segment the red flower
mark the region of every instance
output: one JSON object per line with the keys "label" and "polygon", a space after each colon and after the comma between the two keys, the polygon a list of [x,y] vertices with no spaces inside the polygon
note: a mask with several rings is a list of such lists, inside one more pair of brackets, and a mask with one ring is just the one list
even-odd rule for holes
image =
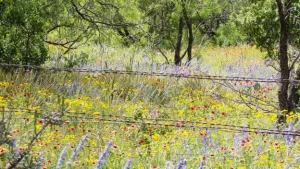
{"label": "red flower", "polygon": [[190,110],[194,111],[192,110],[195,110],[195,108],[196,107],[192,106],[191,105]]}
{"label": "red flower", "polygon": [[226,147],[221,147],[222,152],[223,151],[226,151],[227,150]]}
{"label": "red flower", "polygon": [[75,126],[74,126],[69,129],[73,131],[77,128]]}
{"label": "red flower", "polygon": [[223,114],[221,115],[226,116],[226,113],[224,112],[221,113]]}
{"label": "red flower", "polygon": [[39,124],[43,124],[44,122],[44,120],[40,119],[36,122]]}
{"label": "red flower", "polygon": [[201,135],[199,136],[202,136],[207,135],[205,134],[207,133],[203,132],[198,133]]}
{"label": "red flower", "polygon": [[142,139],[140,139],[139,142],[139,144],[144,144],[146,142]]}
{"label": "red flower", "polygon": [[248,137],[246,139],[247,142],[250,142],[251,139]]}

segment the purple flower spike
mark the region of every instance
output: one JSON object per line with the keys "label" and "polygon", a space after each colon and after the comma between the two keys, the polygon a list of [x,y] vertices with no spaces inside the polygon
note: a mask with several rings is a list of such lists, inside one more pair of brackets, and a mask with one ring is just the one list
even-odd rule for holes
{"label": "purple flower spike", "polygon": [[183,169],[183,168],[186,164],[184,158],[181,158],[178,164],[178,168],[176,169]]}

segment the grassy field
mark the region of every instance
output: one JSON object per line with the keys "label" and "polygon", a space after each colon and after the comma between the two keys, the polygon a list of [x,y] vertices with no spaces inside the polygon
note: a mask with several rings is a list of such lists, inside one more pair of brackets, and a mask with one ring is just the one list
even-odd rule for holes
{"label": "grassy field", "polygon": [[[275,129],[274,125],[276,120],[277,106],[277,84],[271,83],[260,83],[249,81],[220,81],[178,78],[172,77],[155,77],[131,75],[65,72],[56,71],[24,72],[20,70],[8,73],[3,71],[0,74],[0,98],[1,116],[5,117],[9,132],[6,136],[11,140],[16,140],[15,146],[0,145],[0,168],[4,168],[12,156],[19,154],[27,148],[32,136],[42,130],[42,134],[32,145],[32,150],[26,160],[22,160],[20,166],[25,165],[32,160],[36,162],[40,168],[55,168],[59,165],[63,168],[101,168],[102,163],[104,168],[123,168],[128,162],[133,169],[153,168],[229,168],[239,169],[254,168],[299,168],[300,150],[300,145],[296,137],[285,135],[266,133],[263,129]],[[165,59],[158,53],[135,49],[125,50],[109,48],[105,50],[96,48],[87,50],[91,54],[86,64],[80,66],[90,68],[147,71],[178,73],[203,74],[230,76],[243,76],[261,78],[270,78],[278,76],[273,70],[265,66],[262,58],[263,54],[257,49],[247,46],[225,48],[195,48],[194,52],[198,56],[189,67],[176,67],[163,64]],[[298,129],[297,114],[291,114],[288,118],[289,123],[294,125],[285,129],[290,131]],[[46,65],[60,66],[66,63],[57,57],[53,57]],[[171,61],[171,54],[166,51],[167,55]],[[44,128],[45,124],[50,123],[48,119],[52,119],[51,123]],[[218,126],[212,124],[223,124]]]}

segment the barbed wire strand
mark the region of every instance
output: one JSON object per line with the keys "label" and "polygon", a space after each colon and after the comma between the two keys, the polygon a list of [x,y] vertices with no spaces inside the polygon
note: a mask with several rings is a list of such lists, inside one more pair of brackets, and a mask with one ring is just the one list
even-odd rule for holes
{"label": "barbed wire strand", "polygon": [[[241,126],[224,124],[212,123],[200,121],[183,120],[179,119],[173,119],[153,118],[139,118],[131,116],[123,116],[108,114],[99,114],[99,116],[106,117],[115,118],[113,119],[108,119],[93,117],[78,116],[70,115],[64,115],[65,117],[69,117],[79,119],[100,120],[98,119],[108,120],[112,120],[116,121],[119,119],[126,119],[126,121],[130,121],[133,122],[133,120],[137,120],[146,121],[165,122],[166,123],[168,122],[185,124],[190,123],[192,124],[205,125],[220,127],[231,128],[238,128],[244,130],[244,129],[255,130],[255,132],[261,131],[274,132],[284,132],[300,134],[300,132],[296,131],[282,131],[270,129],[261,128],[253,127]],[[62,113],[72,114],[74,112],[70,112],[66,111]],[[92,114],[91,112],[90,116]],[[181,124],[176,124],[179,125]]]}
{"label": "barbed wire strand", "polygon": [[253,130],[238,128],[229,128],[218,126],[213,125],[209,126],[187,125],[183,125],[179,126],[175,124],[166,124],[160,123],[144,122],[132,121],[124,120],[104,119],[97,119],[99,120],[91,121],[65,121],[65,123],[72,123],[70,122],[79,123],[99,123],[103,122],[117,124],[139,124],[155,126],[173,127],[180,128],[192,128],[211,129],[221,130],[224,129],[230,131],[232,131],[244,133],[268,134],[281,135],[296,136],[300,136],[300,134],[299,132],[287,131],[275,131],[269,130],[271,131],[265,130],[266,131],[260,130],[262,131],[257,130]]}
{"label": "barbed wire strand", "polygon": [[92,73],[105,73],[133,75],[150,76],[174,77],[181,78],[201,79],[206,80],[230,81],[238,81],[255,82],[276,83],[281,83],[285,81],[293,82],[296,83],[300,83],[300,80],[285,79],[265,78],[253,78],[249,77],[231,76],[226,76],[204,75],[194,75],[187,73],[174,73],[152,72],[132,71],[124,70],[120,70],[98,69],[76,68],[67,68],[49,67],[33,65],[10,64],[4,63],[0,63],[0,67],[15,68],[36,69],[44,70],[63,71],[71,72]]}
{"label": "barbed wire strand", "polygon": [[238,133],[247,133],[264,134],[268,134],[290,136],[300,136],[300,134],[299,132],[289,131],[276,131],[264,129],[265,130],[253,130],[245,129],[231,128],[219,126],[211,125],[213,126],[207,125],[209,126],[189,125],[184,125],[178,126],[175,124],[170,124],[156,123],[146,122],[130,121],[124,120],[104,119],[97,119],[99,120],[89,121],[83,121],[85,120],[78,121],[68,120],[64,121],[64,124],[77,123],[97,123],[102,124],[100,123],[111,124],[128,124],[133,125],[131,124],[142,125],[146,125],[162,127],[175,127],[179,129],[181,128],[196,129],[210,129],[220,131]]}
{"label": "barbed wire strand", "polygon": [[[211,123],[204,123],[196,125],[189,125],[185,123],[176,123],[168,124],[167,122],[163,121],[155,121],[158,123],[141,121],[124,120],[108,119],[103,118],[99,118],[92,121],[78,120],[77,121],[73,120],[64,120],[62,121],[66,124],[73,123],[99,123],[120,124],[128,124],[133,125],[131,124],[144,125],[159,126],[159,127],[163,126],[166,127],[187,128],[191,129],[195,128],[202,129],[213,129],[222,131],[233,132],[245,133],[266,134],[282,135],[295,136],[300,136],[300,133],[297,131],[275,130],[259,128],[252,128],[248,127],[231,125],[227,125]],[[28,118],[24,118],[24,120],[30,119]],[[14,118],[17,119],[21,119],[19,118]]]}

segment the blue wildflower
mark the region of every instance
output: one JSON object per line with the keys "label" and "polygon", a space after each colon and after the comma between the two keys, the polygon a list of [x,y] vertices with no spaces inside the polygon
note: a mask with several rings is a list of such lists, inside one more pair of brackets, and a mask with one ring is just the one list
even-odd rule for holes
{"label": "blue wildflower", "polygon": [[107,145],[107,147],[104,151],[102,155],[100,156],[96,166],[95,169],[100,169],[105,165],[105,161],[108,156],[109,150],[111,148],[112,144],[113,144],[111,140],[110,140]]}
{"label": "blue wildflower", "polygon": [[57,167],[56,165],[56,169],[60,169],[61,167],[64,163],[67,149],[67,147],[65,146],[62,151],[58,160]]}
{"label": "blue wildflower", "polygon": [[129,159],[126,164],[123,168],[124,169],[130,169],[130,166],[133,161],[133,159]]}

